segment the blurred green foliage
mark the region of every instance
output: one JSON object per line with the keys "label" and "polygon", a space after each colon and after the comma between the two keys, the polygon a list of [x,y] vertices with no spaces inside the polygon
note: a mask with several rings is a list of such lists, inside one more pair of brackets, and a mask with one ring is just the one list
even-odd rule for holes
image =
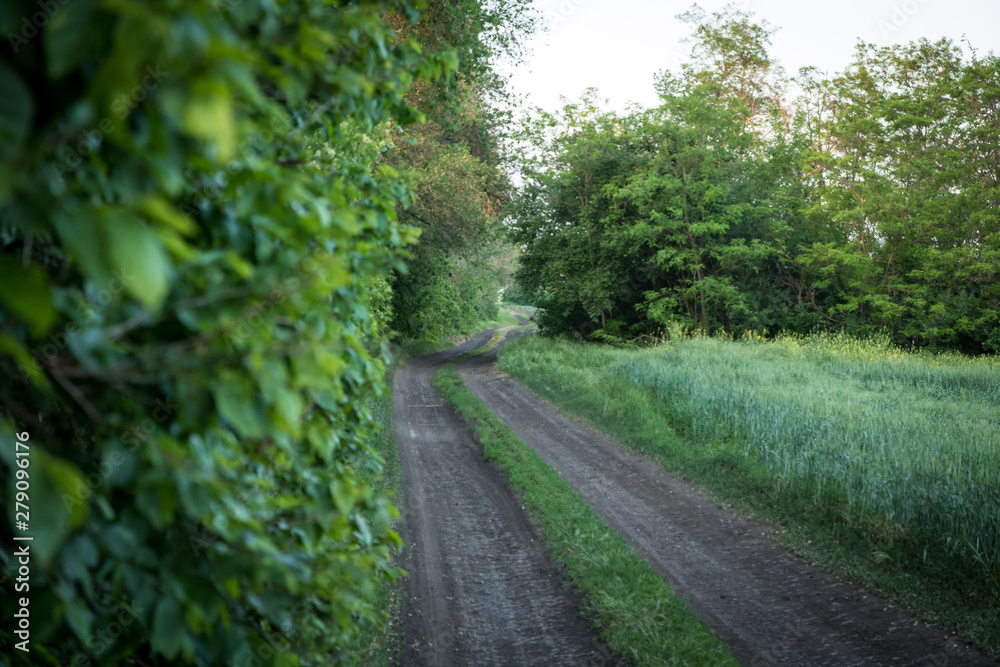
{"label": "blurred green foliage", "polygon": [[421,3],[234,0],[210,3],[197,0],[72,0],[68,2],[3,2],[0,33],[7,35],[0,60],[0,401],[3,437],[3,520],[0,555],[10,568],[14,430],[31,433],[31,654],[14,650],[10,623],[0,630],[4,661],[35,665],[189,664],[322,665],[353,661],[347,648],[361,626],[382,621],[370,602],[372,589],[398,576],[389,559],[401,543],[385,519],[395,511],[369,487],[382,461],[368,445],[374,423],[366,403],[382,389],[391,294],[386,275],[403,267],[401,251],[417,234],[397,222],[397,206],[411,196],[408,179],[380,160],[391,147],[391,133],[422,118],[405,96],[415,80],[432,81],[457,68],[455,52],[422,48],[395,28],[416,21]]}

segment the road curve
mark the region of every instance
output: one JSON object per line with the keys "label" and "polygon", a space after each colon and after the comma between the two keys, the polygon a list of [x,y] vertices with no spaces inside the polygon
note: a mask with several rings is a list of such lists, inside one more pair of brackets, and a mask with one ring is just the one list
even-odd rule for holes
{"label": "road curve", "polygon": [[807,563],[772,543],[762,527],[715,505],[688,484],[665,473],[661,467],[573,419],[569,419],[495,368],[496,349],[456,365],[467,387],[562,476],[616,530],[654,566],[712,629],[725,639],[733,656],[742,664],[804,666],[893,665],[964,666],[996,664],[945,632],[889,607],[886,602]]}
{"label": "road curve", "polygon": [[446,362],[489,341],[492,329],[451,350],[406,361],[396,372],[394,383],[394,418],[403,479],[401,534],[405,545],[400,565],[410,573],[401,583],[401,660],[403,665],[607,665],[616,663],[603,644],[597,641],[588,623],[579,617],[579,602],[549,559],[546,548],[500,471],[485,462],[480,445],[431,384],[432,374]]}

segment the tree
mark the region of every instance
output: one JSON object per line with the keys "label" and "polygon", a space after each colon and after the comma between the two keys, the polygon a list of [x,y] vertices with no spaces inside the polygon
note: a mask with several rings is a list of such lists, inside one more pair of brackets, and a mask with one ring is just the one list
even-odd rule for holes
{"label": "tree", "polygon": [[589,91],[579,103],[566,105],[557,117],[540,111],[524,128],[524,142],[530,146],[523,164],[524,189],[508,211],[511,222],[511,238],[523,248],[518,278],[524,290],[538,294],[537,305],[545,309],[542,325],[557,330],[574,329],[592,322],[604,328],[615,314],[624,286],[620,281],[624,258],[615,254],[613,231],[604,219],[611,203],[606,193],[611,186],[610,179],[618,177],[624,160],[629,160],[630,130],[616,114],[601,111],[595,91]]}
{"label": "tree", "polygon": [[676,325],[737,333],[746,329],[801,332],[832,328],[862,335],[885,331],[899,344],[979,353],[996,350],[1000,336],[998,200],[1000,121],[996,56],[963,60],[960,50],[948,40],[878,48],[861,42],[851,67],[830,79],[820,79],[810,67],[799,73],[800,96],[793,105],[786,103],[784,76],[766,52],[772,30],[733,8],[710,15],[696,7],[679,18],[693,24],[692,60],[677,74],[663,71],[655,82],[662,103],[656,108],[619,117],[597,111],[595,92],[553,116],[539,115],[525,132],[524,186],[511,207],[513,238],[523,247],[519,277],[524,291],[538,294],[548,330],[628,338]]}
{"label": "tree", "polygon": [[774,295],[780,259],[787,250],[791,213],[775,204],[782,186],[794,181],[797,156],[782,133],[771,143],[763,143],[761,118],[777,108],[775,100],[764,102],[770,62],[766,57],[766,32],[752,25],[742,13],[715,14],[711,23],[696,29],[695,63],[687,65],[679,77],[665,72],[656,80],[662,103],[657,109],[621,117],[599,112],[595,90],[557,116],[540,114],[525,134],[535,152],[525,160],[525,187],[512,209],[514,239],[523,246],[521,278],[523,289],[540,293],[539,304],[546,309],[541,322],[553,331],[585,329],[615,336],[653,333],[674,322],[709,330],[769,326],[785,316],[787,301]]}
{"label": "tree", "polygon": [[449,78],[413,88],[407,98],[426,113],[428,122],[394,133],[394,146],[385,159],[402,172],[412,174],[415,185],[412,203],[400,206],[400,218],[421,230],[420,241],[412,250],[405,268],[394,275],[393,327],[403,337],[437,340],[471,331],[479,322],[496,319],[501,278],[493,267],[494,260],[504,254],[504,241],[498,217],[511,191],[504,165],[503,124],[509,116],[505,83],[494,74],[491,64],[503,57],[518,58],[520,40],[534,28],[535,15],[529,3],[519,0],[498,3],[467,0],[460,2],[436,2],[408,32],[424,43],[458,52],[459,65]]}
{"label": "tree", "polygon": [[828,310],[833,318],[851,317],[864,332],[886,327],[901,343],[976,351],[993,348],[997,310],[991,286],[996,284],[996,215],[989,212],[996,199],[995,151],[979,138],[996,136],[996,58],[963,64],[958,48],[946,40],[936,43],[922,40],[913,44],[880,48],[860,43],[854,63],[831,87],[833,116],[826,123],[827,147],[813,153],[817,200],[843,230],[843,240],[805,253],[804,264],[831,277],[827,282],[840,296]]}
{"label": "tree", "polygon": [[679,20],[692,26],[691,62],[682,65],[683,74],[688,84],[705,92],[714,105],[727,107],[737,111],[746,130],[760,141],[788,129],[789,111],[782,103],[787,85],[782,68],[772,60],[768,52],[772,35],[777,31],[764,21],[755,22],[751,14],[728,5],[721,11],[709,14],[696,4],[689,10],[677,16]]}

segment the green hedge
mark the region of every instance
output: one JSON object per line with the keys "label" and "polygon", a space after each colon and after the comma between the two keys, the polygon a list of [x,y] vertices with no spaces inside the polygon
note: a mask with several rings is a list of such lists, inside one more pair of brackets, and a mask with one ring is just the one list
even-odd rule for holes
{"label": "green hedge", "polygon": [[15,650],[11,623],[0,629],[4,657],[18,664],[89,665],[136,664],[326,665],[346,659],[357,628],[380,619],[368,601],[375,586],[397,575],[388,558],[400,543],[383,518],[395,511],[368,486],[382,461],[368,445],[374,422],[364,401],[381,390],[389,293],[383,276],[401,265],[401,248],[414,239],[395,219],[396,205],[409,195],[406,179],[377,163],[388,146],[386,127],[420,119],[402,97],[414,79],[438,77],[455,66],[454,56],[423,56],[416,45],[397,40],[390,24],[415,18],[418,7],[408,3],[239,0],[211,3],[200,0],[3,2],[0,79],[0,394],[4,513],[0,552],[7,566],[3,592],[12,592],[14,431],[30,433],[31,653]]}

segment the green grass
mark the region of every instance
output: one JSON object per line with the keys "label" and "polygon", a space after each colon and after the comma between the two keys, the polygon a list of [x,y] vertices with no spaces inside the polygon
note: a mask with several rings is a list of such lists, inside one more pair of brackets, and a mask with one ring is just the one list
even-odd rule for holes
{"label": "green grass", "polygon": [[775,536],[804,555],[885,594],[929,620],[951,627],[995,656],[1000,654],[1000,389],[1000,359],[907,354],[879,341],[861,342],[841,337],[783,338],[770,342],[749,336],[740,341],[703,338],[681,339],[647,350],[627,350],[527,337],[506,346],[499,367],[542,396],[734,505],[775,526]]}
{"label": "green grass", "polygon": [[675,595],[659,574],[630,548],[549,465],[521,441],[472,394],[450,364],[435,374],[435,385],[473,427],[488,460],[493,461],[505,472],[512,487],[523,496],[523,503],[536,520],[556,562],[564,567],[569,578],[583,597],[583,614],[602,629],[602,636],[614,651],[629,658],[638,665],[735,665],[721,641],[691,612],[686,603]]}
{"label": "green grass", "polygon": [[[377,587],[372,604],[381,619],[380,623],[365,622],[359,627],[353,644],[346,652],[352,656],[352,664],[362,664],[368,667],[391,665],[398,659],[398,638],[397,634],[399,607],[398,586],[392,584]],[[370,472],[368,480],[376,494],[394,505],[399,497],[401,478],[401,469],[396,446],[394,425],[392,419],[392,389],[395,370],[395,365],[391,365],[387,370],[384,381],[388,391],[369,402],[368,406],[379,426],[369,445],[384,459],[381,470]]]}

